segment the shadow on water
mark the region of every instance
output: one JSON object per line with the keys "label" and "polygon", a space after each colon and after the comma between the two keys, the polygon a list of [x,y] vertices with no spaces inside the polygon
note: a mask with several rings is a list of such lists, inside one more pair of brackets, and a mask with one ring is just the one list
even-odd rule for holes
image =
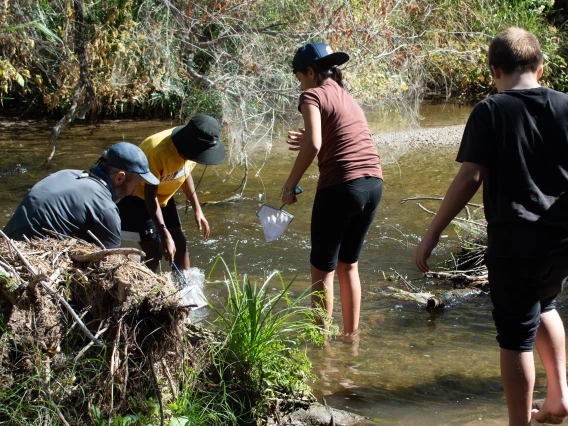
{"label": "shadow on water", "polygon": [[[359,264],[362,286],[361,334],[359,343],[344,344],[340,339],[332,340],[326,349],[307,347],[314,373],[320,378],[313,385],[315,394],[330,405],[369,417],[369,424],[407,425],[442,425],[505,424],[506,411],[499,378],[498,357],[489,298],[481,297],[432,314],[412,302],[395,299],[390,295],[389,286],[405,289],[403,282],[396,279],[395,272],[426,288],[441,285],[424,280],[413,264],[413,250],[432,218],[413,201],[401,205],[400,200],[419,194],[443,194],[459,167],[455,160],[457,141],[449,146],[414,149],[384,168],[385,188],[379,211],[367,238]],[[266,243],[256,212],[263,203],[280,207],[280,190],[296,156],[285,148],[285,129],[278,129],[270,155],[250,156],[251,169],[243,199],[221,203],[216,202],[233,196],[243,177],[241,168],[231,171],[229,163],[207,169],[197,192],[212,231],[209,241],[203,241],[190,212],[187,218],[180,203],[180,211],[192,265],[208,272],[217,256],[222,256],[231,267],[235,259],[239,271],[259,280],[274,270],[280,270],[286,282],[295,280],[291,288],[292,298],[309,288],[310,215],[318,174],[315,163],[306,173],[301,183],[304,192],[295,204],[284,208],[296,217],[282,237],[271,243]],[[110,121],[92,126],[76,126],[62,133],[51,170],[40,167],[50,150],[47,140],[50,128],[42,122],[4,122],[0,121],[0,196],[2,200],[0,226],[4,225],[30,187],[47,174],[65,168],[87,169],[94,163],[104,149],[121,140],[139,143],[148,135],[179,124],[167,121]],[[464,124],[469,111],[466,107],[424,106],[422,127]],[[458,236],[450,226],[432,258],[431,266],[435,268],[457,247]],[[215,280],[204,289],[212,304],[222,306],[226,296],[225,285]],[[212,321],[212,314],[206,307],[192,313],[195,321]],[[370,113],[372,131],[393,130],[393,124],[377,122]],[[341,329],[339,290],[336,282],[334,320]],[[537,394],[544,391],[543,373],[538,369]],[[423,207],[435,211],[440,203],[436,201],[421,201]],[[214,280],[223,278],[224,272],[219,265],[213,275]],[[559,303],[561,315],[566,316],[564,296]],[[197,181],[204,169],[198,165],[193,175]],[[279,291],[276,280],[270,291]],[[183,202],[183,193],[175,196]]]}

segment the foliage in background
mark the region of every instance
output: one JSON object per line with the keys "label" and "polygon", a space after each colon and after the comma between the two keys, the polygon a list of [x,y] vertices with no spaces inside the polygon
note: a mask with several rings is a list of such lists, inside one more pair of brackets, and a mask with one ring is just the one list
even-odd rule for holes
{"label": "foliage in background", "polygon": [[555,12],[553,0],[331,0],[324,2],[313,0],[199,0],[109,0],[82,4],[83,0],[14,0],[0,4],[0,84],[3,108],[62,116],[71,103],[73,89],[79,79],[79,64],[73,50],[74,39],[73,2],[81,2],[85,15],[87,54],[98,106],[93,115],[161,116],[184,119],[199,111],[213,114],[227,124],[231,164],[241,164],[249,153],[257,150],[270,151],[275,121],[294,110],[298,94],[297,83],[291,73],[291,59],[297,47],[308,41],[326,41],[335,49],[348,51],[352,58],[346,67],[347,82],[355,96],[364,104],[382,108],[383,113],[412,124],[418,119],[418,105],[426,96],[469,101],[492,92],[491,79],[485,61],[488,44],[495,33],[511,25],[523,26],[539,35],[547,61],[544,83],[560,90],[567,90],[565,17]]}

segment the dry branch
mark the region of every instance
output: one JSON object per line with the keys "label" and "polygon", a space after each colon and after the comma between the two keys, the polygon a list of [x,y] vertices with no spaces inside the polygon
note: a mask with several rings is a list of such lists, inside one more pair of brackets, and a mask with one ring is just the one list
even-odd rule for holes
{"label": "dry branch", "polygon": [[100,261],[104,259],[109,256],[116,255],[128,255],[133,254],[138,255],[144,257],[145,253],[139,249],[133,248],[117,248],[113,249],[107,249],[99,251],[92,253],[71,253],[70,256],[73,261],[78,262],[95,262]]}
{"label": "dry branch", "polygon": [[[484,263],[484,254],[487,248],[486,242],[487,236],[487,226],[484,218],[478,219],[474,219],[468,206],[479,208],[483,208],[483,205],[472,203],[468,203],[465,207],[466,217],[455,217],[451,222],[461,229],[466,230],[466,237],[459,235],[462,242],[462,247],[460,252],[451,255],[451,260],[453,264],[451,270],[436,272],[430,272],[424,275],[428,277],[452,281],[455,283],[464,284],[484,288],[488,283],[488,278],[487,269]],[[409,201],[426,200],[443,201],[444,198],[437,195],[417,195],[400,200],[401,204]],[[436,212],[426,208],[419,203],[415,203],[419,208],[431,215],[436,215]],[[432,303],[437,306],[439,302],[434,300]]]}
{"label": "dry branch", "polygon": [[[410,197],[399,200],[402,205],[408,201],[424,200],[428,200],[443,201],[444,197],[436,195],[417,195]],[[478,204],[472,203],[468,203],[465,205],[470,206],[472,206],[477,208],[481,208],[484,206]]]}
{"label": "dry branch", "polygon": [[488,278],[488,274],[486,272],[479,275],[472,275],[468,274],[468,271],[453,271],[449,272],[429,272],[425,274],[428,277],[446,279],[462,279],[469,282],[476,282],[480,281],[483,282],[487,282]]}
{"label": "dry branch", "polygon": [[[49,286],[45,279],[40,279],[39,283],[42,287],[58,299],[59,302],[64,306],[87,336],[96,346],[103,346],[102,342],[93,336],[84,324],[78,315],[64,298],[56,291]],[[39,276],[37,270],[33,267],[22,253],[6,235],[3,231],[0,231],[0,235],[6,240],[8,244],[17,254],[26,267],[35,277]],[[57,270],[48,280],[53,281],[61,274],[61,270]],[[33,291],[34,287],[29,288]]]}

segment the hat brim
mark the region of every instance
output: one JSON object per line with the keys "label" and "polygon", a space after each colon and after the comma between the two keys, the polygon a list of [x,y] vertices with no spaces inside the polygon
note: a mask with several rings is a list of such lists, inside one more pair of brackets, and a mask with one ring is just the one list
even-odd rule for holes
{"label": "hat brim", "polygon": [[344,64],[349,61],[350,57],[346,52],[338,51],[340,52],[335,52],[321,58],[315,61],[315,65],[323,69],[328,69],[334,66],[339,66]]}
{"label": "hat brim", "polygon": [[181,125],[183,126],[178,126],[173,129],[171,134],[172,140],[176,135],[177,133],[184,129],[185,125]]}
{"label": "hat brim", "polygon": [[186,158],[199,164],[208,165],[216,165],[221,163],[225,160],[226,156],[225,150],[223,144],[219,141],[215,146],[204,151],[200,152],[192,152],[188,149],[185,153],[181,152]]}
{"label": "hat brim", "polygon": [[138,175],[143,178],[146,182],[152,185],[159,185],[160,181],[150,172],[146,172],[148,173],[142,173]]}
{"label": "hat brim", "polygon": [[171,136],[178,152],[186,158],[199,164],[208,165],[216,165],[221,163],[225,160],[226,156],[225,150],[222,142],[218,141],[214,146],[204,150],[200,150],[197,146],[189,144],[181,147],[175,143],[177,138],[190,137],[183,134],[189,131],[186,126],[179,126],[173,129]]}

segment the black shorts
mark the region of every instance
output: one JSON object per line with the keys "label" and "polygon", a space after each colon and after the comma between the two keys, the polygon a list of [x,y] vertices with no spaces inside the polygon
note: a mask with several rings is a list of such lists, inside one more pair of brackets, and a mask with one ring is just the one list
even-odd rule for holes
{"label": "black shorts", "polygon": [[322,271],[329,272],[336,269],[338,260],[345,263],[352,264],[357,262],[368,230],[374,219],[382,194],[382,179],[371,177],[363,177],[317,191],[313,205],[311,227],[311,247],[310,261],[313,266]]}
{"label": "black shorts", "polygon": [[540,324],[540,315],[555,309],[555,298],[562,291],[564,283],[568,277],[568,254],[563,254],[540,258],[505,258],[486,255],[491,298],[493,303],[493,317],[497,330],[497,339],[501,348],[518,351],[532,351],[537,330]]}
{"label": "black shorts", "polygon": [[[120,201],[118,205],[121,221],[121,239],[143,242],[157,240],[158,235],[154,224],[150,217],[144,200],[136,196],[127,196]],[[166,206],[161,208],[162,215],[167,228],[176,228],[181,227],[181,222],[174,199],[172,196],[169,200]]]}

